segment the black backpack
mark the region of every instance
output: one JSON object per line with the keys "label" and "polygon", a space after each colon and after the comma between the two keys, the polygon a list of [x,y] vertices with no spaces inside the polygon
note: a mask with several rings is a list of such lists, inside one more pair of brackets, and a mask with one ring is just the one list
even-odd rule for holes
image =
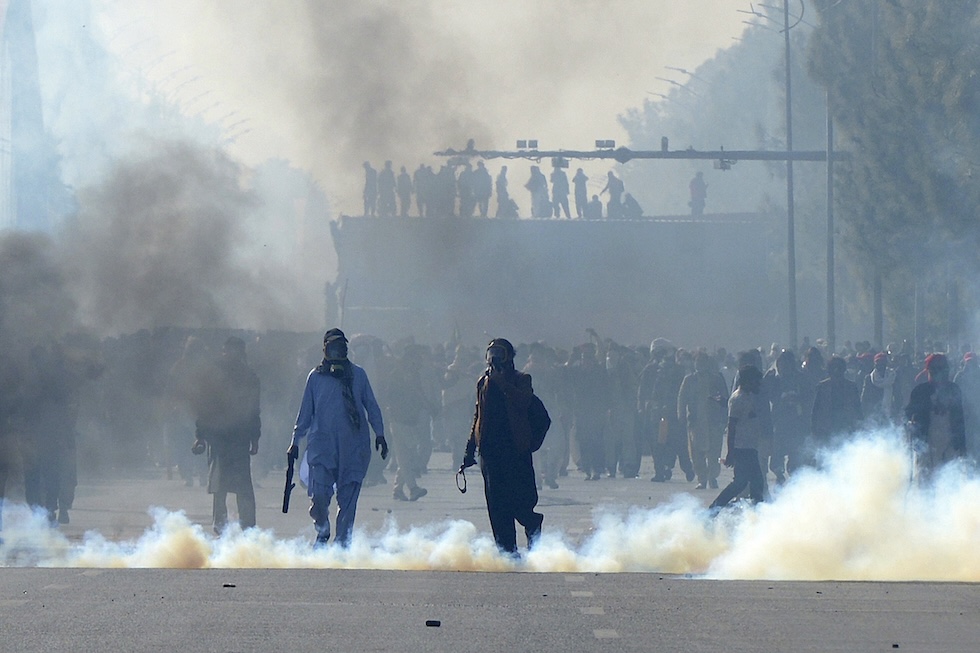
{"label": "black backpack", "polygon": [[540,449],[551,424],[551,420],[547,410],[543,403],[537,395],[532,395],[531,401],[528,408],[528,418],[531,430],[531,451],[535,452]]}

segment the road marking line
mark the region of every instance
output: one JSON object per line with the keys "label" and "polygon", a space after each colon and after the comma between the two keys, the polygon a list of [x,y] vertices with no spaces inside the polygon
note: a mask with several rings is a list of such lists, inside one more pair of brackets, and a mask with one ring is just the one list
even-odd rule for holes
{"label": "road marking line", "polygon": [[579,610],[581,614],[596,615],[605,615],[604,608],[600,606],[592,606],[588,607],[580,607]]}
{"label": "road marking line", "polygon": [[594,595],[592,591],[572,591],[571,594],[572,597],[580,597],[584,598],[593,597]]}
{"label": "road marking line", "polygon": [[570,583],[585,583],[585,577],[581,575],[565,575],[565,582]]}
{"label": "road marking line", "polygon": [[614,639],[620,637],[617,631],[612,629],[597,629],[593,631],[594,635],[597,639]]}

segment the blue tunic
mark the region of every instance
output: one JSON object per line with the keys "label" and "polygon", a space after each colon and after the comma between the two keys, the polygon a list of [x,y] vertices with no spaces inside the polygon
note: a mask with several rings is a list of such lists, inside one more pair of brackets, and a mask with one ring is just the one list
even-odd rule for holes
{"label": "blue tunic", "polygon": [[353,394],[360,416],[360,429],[355,432],[344,403],[342,381],[328,374],[320,374],[314,368],[308,376],[302,402],[293,432],[292,443],[297,445],[304,436],[309,438],[303,466],[322,466],[329,470],[334,470],[337,485],[362,482],[366,474],[371,455],[372,445],[368,428],[369,423],[376,436],[385,436],[381,412],[364,369],[352,363],[353,373]]}

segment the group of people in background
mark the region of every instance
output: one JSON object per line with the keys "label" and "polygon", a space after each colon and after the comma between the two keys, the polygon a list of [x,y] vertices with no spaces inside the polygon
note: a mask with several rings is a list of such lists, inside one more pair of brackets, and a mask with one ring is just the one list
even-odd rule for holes
{"label": "group of people in background", "polygon": [[[414,215],[425,217],[489,217],[491,198],[496,195],[495,218],[520,218],[520,208],[509,192],[508,167],[502,165],[494,180],[481,159],[474,166],[467,160],[447,162],[436,171],[430,166],[421,164],[411,173],[402,165],[397,175],[391,161],[386,161],[380,171],[364,161],[365,180],[363,194],[364,216],[406,217],[412,214],[414,201]],[[612,171],[608,171],[605,185],[600,192],[589,197],[587,185],[589,178],[580,167],[570,181],[563,166],[568,164],[555,165],[547,178],[538,165],[531,165],[530,177],[524,185],[530,200],[530,218],[572,218],[572,206],[577,219],[635,219],[643,217],[643,209],[632,195],[626,192],[623,182]],[[696,216],[703,212],[706,185],[702,183],[698,192],[699,203],[691,205]],[[605,206],[599,197],[604,195],[609,196]],[[575,204],[570,205],[569,196]]]}
{"label": "group of people in background", "polygon": [[[934,344],[935,353],[915,355],[908,345],[877,349],[864,342],[831,354],[825,346],[805,346],[801,354],[774,345],[733,354],[724,349],[680,348],[659,337],[649,346],[626,346],[590,331],[588,340],[567,348],[541,343],[517,344],[510,360],[516,370],[532,376],[535,390],[552,417],[551,430],[533,457],[536,488],[558,489],[561,478],[578,476],[591,483],[612,477],[639,478],[643,457],[652,457],[654,482],[669,482],[678,474],[696,490],[718,488],[721,463],[735,465],[737,482],[749,486],[751,499],[764,499],[770,481],[779,485],[803,467],[820,466],[819,452],[866,428],[905,425],[919,475],[926,476],[951,459],[980,456],[980,360],[967,345],[956,354]],[[244,528],[256,524],[250,478],[280,467],[297,416],[313,425],[302,386],[320,378],[309,370],[318,362],[328,377],[332,368],[307,338],[297,334],[227,334],[173,329],[97,341],[79,339],[36,349],[23,369],[0,365],[5,385],[0,467],[0,499],[12,470],[22,472],[26,501],[46,511],[52,524],[68,522],[77,464],[88,474],[155,465],[191,486],[199,479],[214,496],[214,527],[219,532],[227,520],[226,493],[238,494],[240,523]],[[389,485],[393,501],[418,501],[427,495],[423,483],[433,451],[449,452],[455,462],[463,462],[474,422],[475,383],[488,368],[482,345],[417,343],[412,337],[391,343],[363,333],[349,338],[349,360],[369,377],[378,412],[365,400],[356,429],[364,431],[369,421],[393,455],[382,457],[360,452],[364,486]],[[340,415],[355,420],[343,393],[335,401]],[[231,459],[221,451],[232,439],[240,445]],[[742,491],[736,487],[716,500],[718,507]],[[354,397],[363,395],[363,381],[354,375]],[[260,434],[273,443],[258,447]]]}

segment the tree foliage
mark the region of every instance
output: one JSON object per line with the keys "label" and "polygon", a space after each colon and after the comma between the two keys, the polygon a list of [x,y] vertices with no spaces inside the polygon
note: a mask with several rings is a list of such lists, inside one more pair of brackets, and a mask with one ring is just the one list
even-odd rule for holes
{"label": "tree foliage", "polygon": [[959,272],[974,274],[978,271],[975,253],[980,235],[975,219],[980,196],[980,86],[980,9],[976,1],[908,0],[819,0],[816,4],[821,23],[811,37],[809,57],[812,74],[828,88],[840,146],[852,152],[853,161],[841,169],[837,185],[838,212],[844,237],[842,244],[854,260],[865,262],[867,271],[886,279],[892,311],[908,312],[908,286],[900,283],[907,279],[924,280]]}

